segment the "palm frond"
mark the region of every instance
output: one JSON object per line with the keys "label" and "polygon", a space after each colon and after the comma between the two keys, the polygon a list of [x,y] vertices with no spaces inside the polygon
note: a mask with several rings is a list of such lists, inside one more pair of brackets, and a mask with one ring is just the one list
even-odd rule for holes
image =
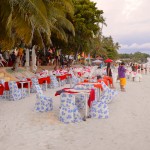
{"label": "palm frond", "polygon": [[43,0],[18,0],[19,9],[21,13],[26,14],[31,18],[33,18],[30,20],[32,20],[35,26],[35,27],[40,28],[44,31],[50,36],[50,32],[49,25],[47,19],[47,11],[45,5],[44,6]]}
{"label": "palm frond", "polygon": [[16,14],[13,20],[13,26],[15,30],[15,34],[18,35],[16,36],[23,40],[26,45],[32,44],[31,43],[32,38],[31,34],[32,36],[32,31],[33,29],[29,21],[28,20],[24,20],[24,18],[23,18],[18,14],[17,16]]}

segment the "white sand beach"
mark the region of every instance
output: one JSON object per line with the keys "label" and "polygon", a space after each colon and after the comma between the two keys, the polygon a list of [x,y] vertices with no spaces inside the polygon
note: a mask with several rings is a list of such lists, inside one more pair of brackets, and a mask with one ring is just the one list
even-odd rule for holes
{"label": "white sand beach", "polygon": [[[60,96],[54,96],[56,89],[48,89],[44,94],[53,97],[54,105],[54,111],[47,113],[37,113],[33,111],[35,103],[35,94],[30,94],[30,96],[22,100],[16,101],[4,101],[0,100],[0,150],[149,150],[150,148],[150,81],[150,75],[143,75],[143,79],[142,82],[136,82],[128,81],[127,83],[126,92],[119,92],[119,95],[109,104],[110,114],[109,119],[86,119],[88,120],[77,124],[63,124],[58,120],[59,110],[59,106]],[[115,83],[118,90],[119,88],[119,83]]]}

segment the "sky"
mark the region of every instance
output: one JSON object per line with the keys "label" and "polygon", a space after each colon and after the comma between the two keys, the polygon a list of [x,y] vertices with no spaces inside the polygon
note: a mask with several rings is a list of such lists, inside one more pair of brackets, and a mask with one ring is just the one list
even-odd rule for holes
{"label": "sky", "polygon": [[96,7],[100,10],[101,10],[105,11],[103,15],[106,21],[107,27],[103,27],[103,35],[108,36],[112,36],[115,42],[119,42],[121,48],[119,49],[119,53],[133,53],[138,51],[141,52],[150,54],[150,0],[90,0],[97,3]]}

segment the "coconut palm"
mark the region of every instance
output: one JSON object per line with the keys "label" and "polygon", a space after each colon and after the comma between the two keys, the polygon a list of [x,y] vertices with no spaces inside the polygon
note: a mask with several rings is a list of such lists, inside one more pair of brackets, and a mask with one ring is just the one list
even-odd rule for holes
{"label": "coconut palm", "polygon": [[66,31],[68,31],[73,34],[74,34],[74,29],[72,24],[67,18],[67,14],[72,15],[73,13],[73,7],[70,0],[59,0],[61,1],[53,0],[54,1],[48,0],[37,0],[39,1],[31,0],[6,0],[4,1],[0,1],[0,26],[1,24],[0,33],[0,44],[4,47],[10,47],[14,46],[17,40],[19,39],[25,43],[27,45],[28,45],[32,44],[32,40],[36,38],[37,39],[37,43],[42,43],[40,44],[44,46],[45,42],[48,44],[52,43],[50,38],[52,33],[52,32],[56,34],[58,38],[60,38],[66,41],[67,41],[67,36]]}

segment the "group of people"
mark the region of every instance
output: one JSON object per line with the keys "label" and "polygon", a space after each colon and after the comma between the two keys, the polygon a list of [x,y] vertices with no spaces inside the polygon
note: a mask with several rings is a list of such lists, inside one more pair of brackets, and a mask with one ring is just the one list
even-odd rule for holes
{"label": "group of people", "polygon": [[26,55],[22,48],[19,48],[16,52],[15,50],[10,53],[8,52],[10,51],[5,51],[3,54],[0,50],[0,55],[1,65],[3,66],[7,66],[12,67],[12,70],[15,70],[16,66],[17,63],[19,66],[25,66],[26,59]]}
{"label": "group of people", "polygon": [[[17,54],[14,50],[13,52],[9,54],[8,50],[7,52],[6,50],[3,54],[0,50],[0,61],[6,63],[8,67],[11,63],[12,69],[13,70],[14,70],[19,66],[25,66],[26,59],[26,55],[25,51],[21,48],[19,48],[17,52]],[[48,64],[51,63],[52,63],[53,66],[55,64],[54,70],[55,72],[58,68],[59,65],[61,69],[65,66],[69,67],[71,64],[73,60],[69,55],[67,58],[63,55],[59,55],[58,57],[57,55],[53,58],[52,58],[48,56]],[[120,87],[121,91],[125,92],[126,78],[125,72],[126,74],[125,63],[123,62],[119,64],[118,71],[118,78],[120,81]],[[135,64],[131,63],[129,66],[131,67],[133,72],[136,72],[139,68],[141,71],[141,72],[145,70],[146,73],[147,71],[147,66],[145,66],[141,64]],[[112,79],[110,84],[111,86],[111,88],[115,88],[113,82],[112,74],[111,63],[107,63],[106,74]],[[38,60],[42,59],[41,58],[40,55],[38,55],[36,56],[40,58]]]}
{"label": "group of people", "polygon": [[142,64],[137,64],[131,63],[130,66],[131,67],[133,72],[135,72],[139,70],[140,70],[142,74],[145,70],[145,72],[146,74],[148,70],[148,66],[145,64],[146,65]]}
{"label": "group of people", "polygon": [[[126,79],[125,74],[126,70],[124,66],[125,66],[125,63],[123,62],[119,65],[118,70],[118,78],[120,81],[120,88],[122,92],[125,92]],[[107,76],[111,77],[112,78],[112,73],[111,67],[111,63],[107,63],[107,67],[106,72]],[[111,88],[114,88],[113,79],[112,79],[111,86]]]}
{"label": "group of people", "polygon": [[[119,64],[118,71],[118,75],[117,79],[120,80],[120,87],[121,91],[125,92],[126,80],[126,73],[127,69],[125,68],[125,63],[123,62]],[[146,75],[149,70],[148,66],[146,65],[148,64],[137,64],[131,63],[128,65],[126,66],[129,67],[128,69],[131,68],[131,71],[135,73],[139,73],[143,74],[144,72]],[[107,76],[111,77],[112,78],[112,76],[111,63],[107,63],[107,71],[106,69]],[[112,79],[111,88],[114,88],[113,79]],[[133,82],[134,80],[135,76],[134,78],[133,76]]]}
{"label": "group of people", "polygon": [[62,50],[56,50],[56,49],[54,46],[53,48],[47,49],[45,52],[45,54],[42,50],[36,49],[36,53],[37,59],[39,65],[48,66],[59,66],[63,67],[65,65],[72,64],[72,61],[75,59],[70,55],[65,55],[60,51]]}

